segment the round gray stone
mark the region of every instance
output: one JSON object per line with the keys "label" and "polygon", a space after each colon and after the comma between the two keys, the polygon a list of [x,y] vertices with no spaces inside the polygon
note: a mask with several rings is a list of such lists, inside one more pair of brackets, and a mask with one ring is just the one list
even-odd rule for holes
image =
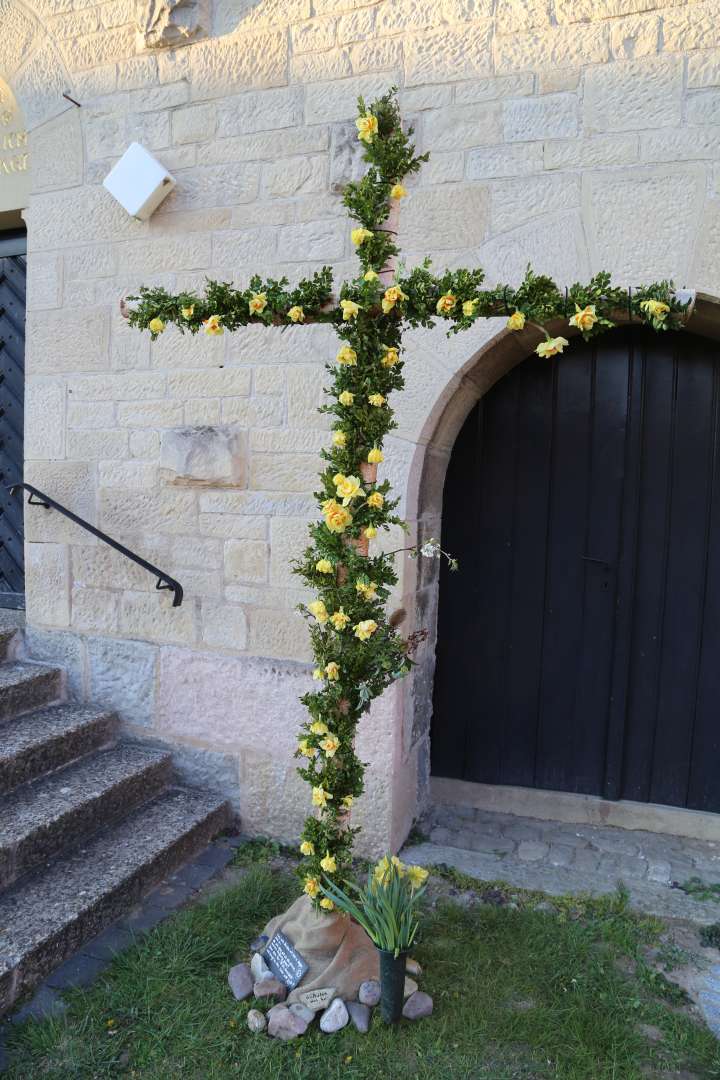
{"label": "round gray stone", "polygon": [[300,1002],[296,1002],[289,1005],[290,1011],[305,1021],[305,1023],[309,1025],[314,1019],[316,1012]]}
{"label": "round gray stone", "polygon": [[267,1023],[265,1015],[259,1010],[255,1009],[250,1009],[247,1015],[247,1027],[254,1033],[261,1033],[266,1029]]}
{"label": "round gray stone", "polygon": [[228,974],[228,982],[236,1000],[242,1001],[252,993],[254,981],[250,968],[247,964],[242,963],[231,968]]}
{"label": "round gray stone", "polygon": [[419,1019],[430,1016],[433,1010],[433,999],[427,994],[418,990],[407,999],[404,1006],[402,1015],[406,1018],[412,1020]]}
{"label": "round gray stone", "polygon": [[370,1007],[359,1002],[347,1002],[347,1009],[351,1020],[355,1028],[362,1033],[367,1033],[369,1030],[371,1014]]}
{"label": "round gray stone", "polygon": [[367,980],[360,985],[358,996],[360,1003],[373,1007],[379,1003],[381,995],[381,990],[380,983],[376,980]]}
{"label": "round gray stone", "polygon": [[320,1020],[320,1028],[325,1033],[333,1033],[342,1029],[349,1023],[349,1016],[347,1008],[342,999],[336,998],[331,1003],[329,1007],[322,1013]]}

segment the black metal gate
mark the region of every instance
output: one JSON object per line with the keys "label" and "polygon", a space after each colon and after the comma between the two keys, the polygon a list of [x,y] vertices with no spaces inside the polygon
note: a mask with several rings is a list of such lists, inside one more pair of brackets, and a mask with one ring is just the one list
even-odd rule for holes
{"label": "black metal gate", "polygon": [[456,442],[446,478],[443,515],[443,547],[461,559],[458,574],[442,571],[432,741],[434,774],[487,783],[512,784],[720,811],[720,527],[720,348],[687,332],[657,334],[633,328],[614,332],[591,346],[576,342],[566,355],[554,360],[529,359],[500,380],[470,414]]}
{"label": "black metal gate", "polygon": [[[24,237],[4,240],[0,233],[0,607],[24,607],[23,508],[23,499],[11,498],[6,485],[23,479],[23,415],[26,260]],[[4,254],[5,250],[18,253]]]}

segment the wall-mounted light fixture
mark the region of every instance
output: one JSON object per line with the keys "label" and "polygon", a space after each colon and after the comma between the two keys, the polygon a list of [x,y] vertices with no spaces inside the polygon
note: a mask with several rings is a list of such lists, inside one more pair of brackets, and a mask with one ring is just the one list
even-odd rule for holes
{"label": "wall-mounted light fixture", "polygon": [[131,216],[140,220],[147,220],[176,185],[174,177],[139,143],[133,141],[128,148],[103,181],[103,185]]}

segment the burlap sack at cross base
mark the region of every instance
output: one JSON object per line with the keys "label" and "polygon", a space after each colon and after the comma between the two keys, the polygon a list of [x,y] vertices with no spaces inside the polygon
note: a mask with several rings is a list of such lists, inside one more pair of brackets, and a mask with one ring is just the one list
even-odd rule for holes
{"label": "burlap sack at cross base", "polygon": [[288,910],[270,921],[264,931],[270,940],[278,929],[286,936],[308,964],[309,968],[298,987],[287,996],[288,1003],[299,1001],[302,994],[308,990],[334,987],[336,996],[346,1000],[356,1000],[360,983],[369,979],[379,979],[379,958],[377,950],[363,929],[346,915],[320,913],[314,910],[310,898],[304,895],[294,902]]}

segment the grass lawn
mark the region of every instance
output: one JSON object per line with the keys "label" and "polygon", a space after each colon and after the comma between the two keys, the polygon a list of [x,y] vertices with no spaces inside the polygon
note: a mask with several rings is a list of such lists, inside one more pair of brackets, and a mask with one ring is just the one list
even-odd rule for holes
{"label": "grass lawn", "polygon": [[250,1003],[235,1003],[226,982],[228,967],[246,956],[246,946],[267,919],[291,901],[297,885],[289,874],[260,864],[249,867],[240,882],[177,915],[118,958],[93,988],[68,994],[68,1012],[58,1019],[28,1023],[12,1032],[10,1080],[111,1078],[116,1076],[152,1080],[301,1080],[499,1080],[561,1078],[565,1080],[645,1080],[649,1077],[720,1078],[720,1043],[681,1006],[680,993],[643,963],[643,954],[659,935],[659,923],[627,913],[621,897],[596,901],[561,901],[554,910],[533,911],[533,902],[518,905],[478,904],[469,908],[442,899],[424,918],[422,939],[413,953],[425,968],[419,984],[435,998],[433,1018],[387,1029],[376,1012],[369,1036],[349,1028],[327,1037],[314,1026],[304,1038],[287,1044],[248,1032],[245,1019]]}

